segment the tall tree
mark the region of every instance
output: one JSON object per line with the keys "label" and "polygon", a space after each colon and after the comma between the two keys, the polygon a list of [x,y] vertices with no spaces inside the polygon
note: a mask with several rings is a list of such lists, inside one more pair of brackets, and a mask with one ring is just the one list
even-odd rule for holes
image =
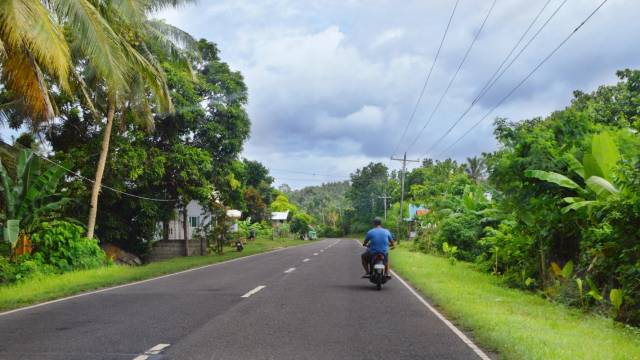
{"label": "tall tree", "polygon": [[467,162],[465,165],[465,170],[469,176],[473,181],[477,182],[481,179],[484,174],[486,168],[485,161],[482,157],[473,156],[473,157],[467,158]]}
{"label": "tall tree", "polygon": [[172,30],[165,24],[148,20],[148,14],[162,8],[188,2],[181,0],[152,0],[106,2],[98,0],[8,0],[0,3],[0,70],[13,104],[13,115],[28,120],[34,129],[44,120],[50,120],[55,116],[48,78],[64,92],[77,94],[92,114],[106,118],[91,199],[91,207],[88,220],[88,236],[93,238],[99,192],[107,158],[114,117],[118,114],[124,117],[126,113],[150,124],[151,114],[150,98],[156,102],[156,112],[171,111],[172,107],[164,75],[147,45],[152,43],[167,46],[171,38],[176,38],[182,33]]}
{"label": "tall tree", "polygon": [[351,187],[346,197],[350,200],[355,211],[356,220],[360,222],[361,226],[368,226],[373,216],[381,215],[384,210],[381,203],[378,198],[387,191],[388,177],[388,169],[383,163],[371,163],[361,169],[357,169],[355,173],[351,174]]}

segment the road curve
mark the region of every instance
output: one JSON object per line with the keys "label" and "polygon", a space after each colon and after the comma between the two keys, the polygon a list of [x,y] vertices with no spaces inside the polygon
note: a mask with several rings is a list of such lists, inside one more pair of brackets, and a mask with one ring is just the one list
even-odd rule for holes
{"label": "road curve", "polygon": [[381,291],[376,291],[368,281],[360,278],[362,271],[359,264],[360,247],[352,240],[330,239],[255,256],[141,283],[7,314],[0,315],[0,359],[134,359],[138,360],[177,359],[479,359],[478,353],[396,279],[391,280]]}

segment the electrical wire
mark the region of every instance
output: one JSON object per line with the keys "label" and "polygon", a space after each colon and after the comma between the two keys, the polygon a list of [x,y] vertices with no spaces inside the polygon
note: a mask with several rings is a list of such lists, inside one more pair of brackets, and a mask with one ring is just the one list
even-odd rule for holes
{"label": "electrical wire", "polygon": [[[122,195],[144,200],[159,202],[174,202],[178,200],[172,199],[164,199],[152,198],[138,195],[119,190],[106,185],[101,184],[100,187],[114,192]],[[81,179],[95,184],[95,180],[86,177],[64,166],[59,163],[41,155],[34,151],[33,154],[39,157],[39,158],[52,164]],[[11,145],[1,140],[0,142],[8,146],[16,148],[16,146]],[[30,149],[17,143],[21,148],[26,149]]]}
{"label": "electrical wire", "polygon": [[552,0],[548,0],[529,25],[525,31],[499,66],[483,87],[478,94],[465,110],[451,126],[447,129],[445,133],[434,142],[425,153],[425,157],[450,134],[453,129],[460,123],[473,107],[495,84],[522,54],[553,18],[566,3],[569,0],[564,0],[547,19],[510,62],[507,66],[503,68],[505,64],[518,47],[549,4]]}
{"label": "electrical wire", "polygon": [[325,174],[309,172],[306,172],[294,170],[281,169],[273,168],[268,169],[271,171],[291,173],[296,174],[325,177],[329,176],[329,177],[338,175],[342,175],[337,173],[329,174]]}
{"label": "electrical wire", "polygon": [[395,147],[391,156],[392,158],[397,151],[405,136],[407,131],[413,120],[417,110],[426,90],[434,68],[436,64],[450,27],[452,20],[454,16],[460,0],[456,0],[454,7],[450,16],[436,53],[434,59],[428,72],[419,96],[416,102],[412,112],[406,124],[402,134]]}
{"label": "electrical wire", "polygon": [[483,29],[497,2],[497,0],[494,0],[491,5],[488,12],[484,18],[480,27],[466,51],[454,74],[451,78],[445,90],[439,99],[436,105],[433,109],[424,125],[420,130],[412,142],[410,143],[405,152],[409,152],[412,146],[419,140],[422,133],[430,123],[432,121],[433,117],[439,108],[443,100],[446,96],[462,67],[466,61],[472,49]]}
{"label": "electrical wire", "polygon": [[604,0],[562,41],[530,72],[510,91],[494,106],[471,127],[450,145],[437,155],[439,157],[451,149],[472,131],[483,121],[497,108],[501,105],[514,93],[543,65],[567,42],[571,39],[571,37],[581,29],[602,7],[609,0]]}

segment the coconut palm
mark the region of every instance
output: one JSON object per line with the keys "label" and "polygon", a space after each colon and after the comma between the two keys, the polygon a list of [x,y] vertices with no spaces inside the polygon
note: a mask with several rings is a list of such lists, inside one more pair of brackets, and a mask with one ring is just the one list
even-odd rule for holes
{"label": "coconut palm", "polygon": [[106,162],[114,117],[125,112],[142,121],[149,127],[152,123],[152,105],[159,112],[171,112],[172,106],[163,71],[147,46],[152,43],[155,49],[164,49],[175,57],[180,46],[192,40],[187,34],[165,23],[148,20],[148,14],[168,6],[177,6],[194,0],[137,0],[105,2],[98,0],[3,0],[0,4],[0,71],[5,84],[14,95],[13,109],[20,109],[20,114],[29,119],[35,129],[40,122],[53,118],[55,114],[49,95],[52,84],[47,83],[47,78],[62,91],[78,93],[82,102],[94,114],[105,118],[103,138],[91,199],[91,207],[88,223],[88,237],[93,237],[99,192]]}
{"label": "coconut palm", "polygon": [[481,179],[484,173],[485,169],[485,162],[483,158],[479,157],[473,157],[471,158],[467,158],[467,164],[465,164],[465,170],[471,179],[477,182]]}

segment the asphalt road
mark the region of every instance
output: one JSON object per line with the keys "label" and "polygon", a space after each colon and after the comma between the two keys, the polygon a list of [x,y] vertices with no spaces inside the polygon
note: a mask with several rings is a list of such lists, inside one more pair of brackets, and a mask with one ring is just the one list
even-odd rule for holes
{"label": "asphalt road", "polygon": [[362,250],[355,241],[330,239],[237,260],[175,275],[11,313],[0,314],[0,359],[257,359],[479,359],[478,355],[449,327],[432,312],[397,279],[393,279],[379,292],[362,275],[358,256]]}

